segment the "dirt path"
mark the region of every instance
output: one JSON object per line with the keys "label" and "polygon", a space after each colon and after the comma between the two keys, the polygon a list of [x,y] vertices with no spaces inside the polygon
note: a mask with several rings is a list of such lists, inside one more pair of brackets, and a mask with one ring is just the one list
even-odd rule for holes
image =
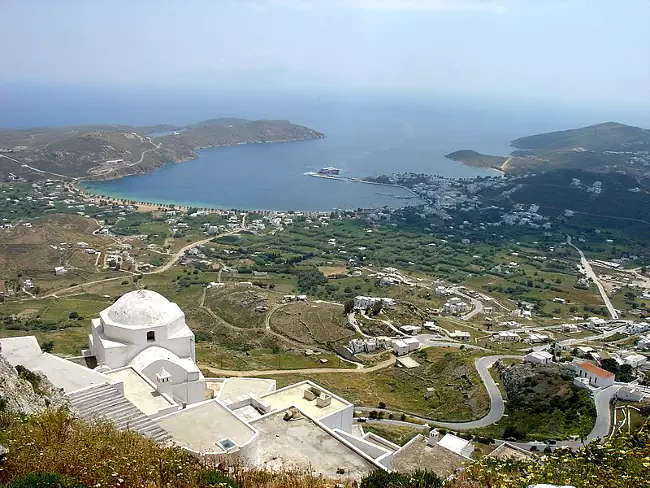
{"label": "dirt path", "polygon": [[340,373],[346,373],[361,374],[374,372],[394,365],[396,360],[394,356],[389,359],[381,362],[373,366],[355,369],[333,368],[288,369],[286,370],[264,370],[240,371],[216,369],[199,363],[199,367],[217,376],[252,377],[275,375],[298,374]]}
{"label": "dirt path", "polygon": [[7,156],[0,153],[0,158],[5,158],[14,162],[18,164],[22,167],[26,168],[41,174],[55,176],[63,179],[70,180],[75,180],[79,179],[69,176],[51,172],[46,171],[33,167],[13,158]]}

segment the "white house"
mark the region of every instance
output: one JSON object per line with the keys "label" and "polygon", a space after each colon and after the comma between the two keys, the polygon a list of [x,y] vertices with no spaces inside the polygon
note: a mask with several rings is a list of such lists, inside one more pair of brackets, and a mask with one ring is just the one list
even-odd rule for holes
{"label": "white house", "polygon": [[507,331],[500,331],[492,336],[493,340],[496,340],[502,342],[509,342],[507,341],[515,342],[519,342],[521,339],[519,335],[515,332]]}
{"label": "white house", "polygon": [[469,307],[467,303],[463,302],[459,297],[453,297],[447,302],[443,306],[443,312],[451,314],[455,314],[460,313],[467,311]]}
{"label": "white house", "polygon": [[184,313],[178,306],[156,292],[145,290],[137,290],[125,294],[112,305],[99,313],[99,317],[91,320],[91,333],[88,340],[90,353],[96,357],[98,365],[105,371],[130,366],[143,374],[156,384],[163,369],[170,375],[171,392],[174,399],[179,402],[194,403],[204,400],[205,380],[195,362],[195,341],[194,334],[186,324]]}
{"label": "white house", "polygon": [[553,361],[553,355],[545,351],[540,351],[538,352],[531,352],[524,356],[524,363],[537,364],[547,364]]}
{"label": "white house", "polygon": [[630,354],[623,358],[624,363],[636,368],[644,364],[649,360],[646,356],[639,354]]}
{"label": "white house", "polygon": [[400,326],[400,330],[410,335],[416,335],[420,333],[422,329],[421,327],[413,325],[406,325],[401,327]]}
{"label": "white house", "polygon": [[401,356],[409,353],[409,345],[404,342],[406,341],[400,340],[394,340],[393,343],[393,351],[397,356]]}
{"label": "white house", "polygon": [[616,396],[619,400],[627,401],[638,402],[644,399],[647,395],[646,393],[638,388],[626,386],[623,386],[617,391]]}
{"label": "white house", "polygon": [[448,333],[450,338],[466,342],[470,342],[471,338],[471,336],[469,332],[465,331],[456,330],[452,333]]}
{"label": "white house", "polygon": [[614,383],[615,375],[589,362],[581,362],[573,364],[580,378],[585,378],[591,386],[601,388],[610,386]]}
{"label": "white house", "polygon": [[362,296],[358,296],[354,298],[354,306],[355,310],[365,310],[372,307],[377,302],[381,302],[383,307],[390,308],[394,307],[395,304],[395,300],[390,298],[382,298]]}
{"label": "white house", "polygon": [[644,336],[640,337],[636,345],[637,349],[645,350],[646,349],[650,349],[650,335],[646,335],[648,336]]}
{"label": "white house", "polygon": [[437,429],[432,429],[429,434],[427,445],[433,446],[437,445],[464,457],[471,459],[471,456],[474,451],[474,446],[470,441],[463,439],[452,434],[447,434],[441,437]]}
{"label": "white house", "polygon": [[418,339],[414,337],[409,337],[402,340],[402,342],[408,346],[408,351],[411,352],[419,349],[420,347],[420,343]]}
{"label": "white house", "polygon": [[579,329],[577,325],[573,324],[564,324],[562,327],[563,332],[571,333],[575,333],[578,332]]}
{"label": "white house", "polygon": [[67,270],[62,266],[58,266],[54,268],[55,275],[57,276],[61,276],[66,274],[67,272]]}

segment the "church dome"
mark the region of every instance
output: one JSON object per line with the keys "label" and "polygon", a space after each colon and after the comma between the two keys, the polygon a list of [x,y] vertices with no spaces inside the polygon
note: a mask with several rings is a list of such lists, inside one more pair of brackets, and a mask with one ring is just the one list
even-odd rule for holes
{"label": "church dome", "polygon": [[120,325],[139,326],[165,325],[179,317],[182,313],[176,304],[168,300],[163,296],[156,292],[148,290],[136,290],[128,293],[119,298],[115,303],[108,308],[107,313],[107,318]]}

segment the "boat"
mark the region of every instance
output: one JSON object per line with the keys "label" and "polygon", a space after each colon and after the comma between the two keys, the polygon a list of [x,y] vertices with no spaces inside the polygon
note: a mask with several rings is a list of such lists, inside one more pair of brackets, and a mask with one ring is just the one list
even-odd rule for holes
{"label": "boat", "polygon": [[337,168],[333,167],[323,167],[325,168],[321,168],[318,172],[318,174],[323,175],[339,175],[341,171]]}

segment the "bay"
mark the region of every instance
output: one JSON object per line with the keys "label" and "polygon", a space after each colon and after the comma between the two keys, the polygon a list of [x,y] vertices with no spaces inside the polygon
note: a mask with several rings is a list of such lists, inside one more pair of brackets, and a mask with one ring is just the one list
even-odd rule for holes
{"label": "bay", "polygon": [[0,125],[17,127],[104,123],[143,125],[167,124],[179,126],[210,118],[227,117],[286,119],[326,133],[326,139],[274,144],[253,144],[200,150],[198,159],[165,166],[153,172],[110,181],[85,183],[87,190],[106,195],[133,200],[219,208],[299,210],[330,210],[334,208],[399,207],[411,201],[400,197],[411,195],[404,189],[314,178],[303,174],[329,165],[339,168],[343,176],[360,177],[401,172],[430,173],[452,178],[497,175],[497,171],[467,167],[444,158],[445,154],[460,149],[472,149],[489,154],[502,155],[510,153],[509,140],[531,134],[592,124],[614,119],[626,123],[635,123],[634,115],[607,108],[554,106],[512,101],[441,97],[427,94],[340,92],[249,92],[197,91],[127,88],[99,91],[97,87],[71,90],[64,87],[41,89],[20,87],[0,102]]}

